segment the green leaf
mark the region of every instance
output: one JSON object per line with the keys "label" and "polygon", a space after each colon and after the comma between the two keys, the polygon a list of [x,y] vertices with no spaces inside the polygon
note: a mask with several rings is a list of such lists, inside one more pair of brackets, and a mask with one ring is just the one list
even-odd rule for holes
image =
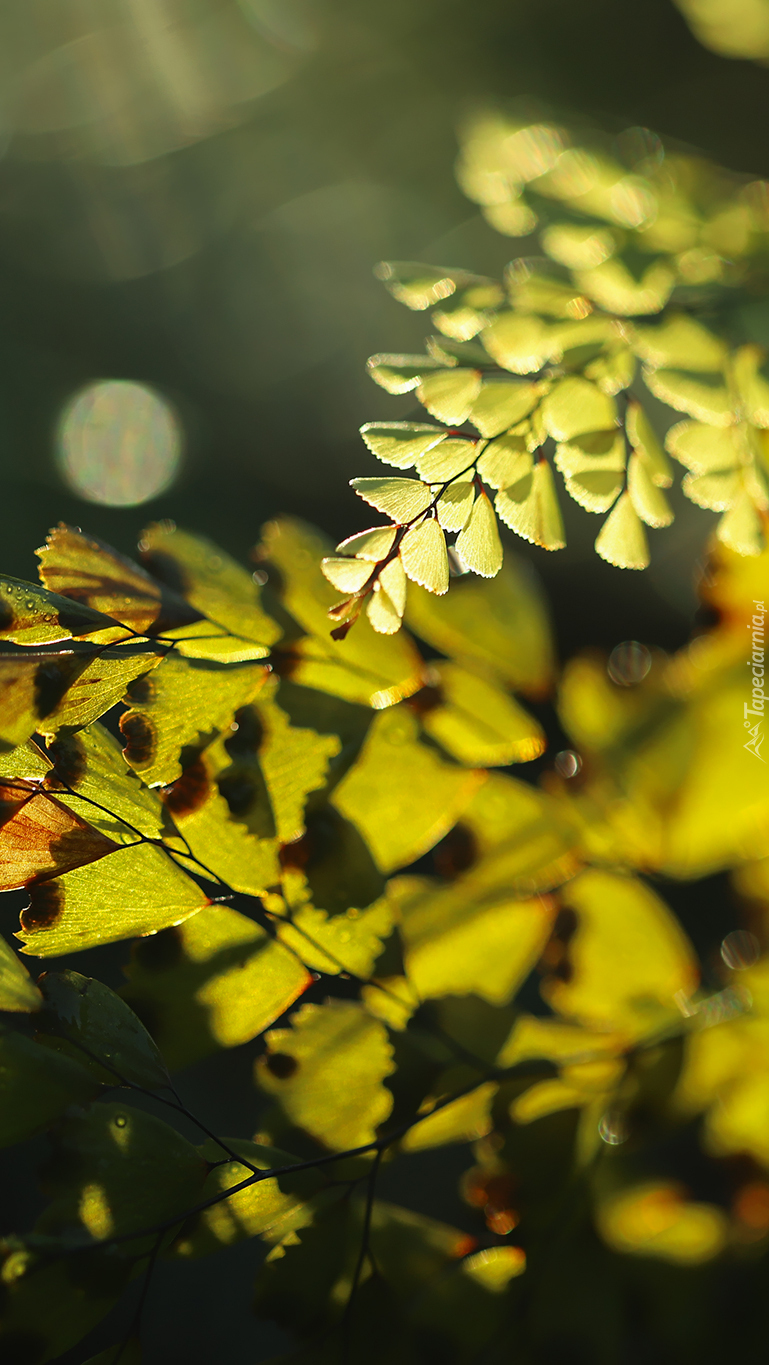
{"label": "green leaf", "polygon": [[360,433],[369,450],[383,462],[399,469],[407,469],[413,467],[419,457],[445,439],[447,432],[431,424],[408,422],[370,422],[360,428]]}
{"label": "green leaf", "polygon": [[80,728],[97,719],[123,698],[127,688],[137,682],[164,661],[164,654],[150,646],[130,644],[102,651],[80,671],[56,706],[42,718],[38,728],[46,737],[55,735],[62,728]]}
{"label": "green leaf", "polygon": [[496,1082],[485,1082],[476,1089],[430,1114],[409,1130],[401,1142],[402,1149],[407,1152],[424,1150],[453,1143],[474,1141],[487,1135],[492,1129],[491,1105],[498,1089]]}
{"label": "green leaf", "polygon": [[328,608],[336,602],[336,595],[319,570],[320,559],[332,548],[324,538],[300,521],[285,518],[265,526],[259,552],[263,560],[275,565],[283,582],[282,599],[286,608],[312,638],[298,641],[281,657],[278,665],[282,676],[290,676],[293,682],[376,708],[390,705],[411,694],[422,685],[423,664],[413,645],[403,633],[388,636],[376,633],[366,618],[360,619],[344,641],[337,642],[329,638]]}
{"label": "green leaf", "polygon": [[734,421],[732,402],[722,374],[693,373],[681,370],[647,368],[644,372],[645,383],[653,394],[674,409],[687,413],[698,420],[719,427],[729,427]]}
{"label": "green leaf", "polygon": [[462,343],[470,340],[493,319],[495,309],[504,301],[504,294],[499,282],[482,277],[476,277],[471,283],[457,290],[451,298],[432,314],[432,320],[444,336]]}
{"label": "green leaf", "polygon": [[759,428],[769,428],[769,383],[766,372],[766,352],[758,346],[747,345],[739,348],[734,355],[732,362],[734,380],[740,395],[742,409],[747,420]]}
{"label": "green leaf", "polygon": [[628,472],[628,492],[632,503],[637,513],[646,524],[652,527],[662,527],[671,524],[673,520],[673,513],[662,490],[655,485],[652,472],[643,456],[639,453],[634,453],[630,460]]}
{"label": "green leaf", "polygon": [[384,879],[358,829],[329,804],[315,802],[307,815],[307,829],[302,838],[283,847],[280,860],[284,868],[283,891],[294,910],[310,899],[316,907],[336,916],[350,911],[354,913],[378,899],[384,888]]}
{"label": "green leaf", "polygon": [[120,728],[126,739],[124,758],[148,786],[171,783],[181,775],[180,751],[185,746],[197,747],[211,739],[231,722],[234,712],[257,695],[269,675],[263,666],[256,664],[225,665],[180,658],[170,653],[149,679],[143,680],[128,691],[129,710],[120,717]]}
{"label": "green leaf", "polygon": [[108,633],[98,633],[100,641],[124,639],[128,628],[141,634],[158,635],[169,629],[192,623],[198,619],[199,613],[176,594],[158,584],[138,565],[97,538],[85,535],[79,529],[62,524],[50,531],[44,546],[38,552],[40,577],[47,587],[71,600],[70,613],[107,613],[112,626]]}
{"label": "green leaf", "polygon": [[67,651],[59,653],[17,653],[0,656],[0,753],[8,751],[23,743],[37,730],[48,715],[55,710],[69,688],[88,665],[92,655]]}
{"label": "green leaf", "polygon": [[330,1000],[323,1005],[305,1005],[292,1017],[293,1028],[274,1030],[267,1035],[268,1052],[257,1064],[257,1078],[263,1089],[278,1098],[288,1119],[331,1149],[341,1151],[374,1141],[377,1127],[385,1121],[392,1109],[392,1096],[381,1082],[395,1069],[385,1027],[365,1013],[360,1005],[348,1001]]}
{"label": "green leaf", "polygon": [[278,937],[294,951],[310,969],[334,975],[342,971],[364,978],[370,976],[393,926],[393,910],[387,897],[381,897],[362,910],[352,906],[344,913],[331,914],[307,904],[291,911],[291,924],[282,924],[276,915]]}
{"label": "green leaf", "polygon": [[541,245],[549,257],[570,269],[578,270],[597,266],[614,254],[617,244],[616,234],[608,228],[603,228],[591,223],[587,224],[562,222],[554,224],[546,228],[541,235]]}
{"label": "green leaf", "polygon": [[333,586],[340,591],[347,594],[356,593],[364,587],[372,575],[373,570],[370,562],[352,557],[337,556],[324,558],[321,562],[321,568],[324,575]]}
{"label": "green leaf", "polygon": [[343,555],[353,555],[357,558],[375,563],[385,559],[393,545],[396,534],[396,527],[375,527],[348,537],[337,546],[337,553]]}
{"label": "green leaf", "polygon": [[621,568],[640,569],[647,567],[649,560],[648,546],[643,525],[634,507],[629,493],[625,492],[621,496],[601,529],[595,543],[596,552],[609,563]]}
{"label": "green leaf", "polygon": [[543,595],[526,562],[507,553],[501,572],[493,579],[483,582],[468,576],[455,579],[447,596],[438,598],[417,587],[410,588],[405,618],[411,629],[434,648],[462,662],[480,666],[511,687],[535,696],[542,696],[551,686],[554,666],[550,629]]}
{"label": "green leaf", "polygon": [[[737,553],[743,555],[760,555],[765,548],[766,540],[762,519],[753,499],[746,489],[736,493],[732,504],[719,523],[716,534],[719,540]],[[690,489],[685,489],[691,497]]]}
{"label": "green leaf", "polygon": [[331,803],[359,829],[380,869],[386,874],[420,857],[451,828],[482,780],[482,774],[463,770],[443,762],[435,752],[419,742],[417,721],[407,708],[402,706],[377,716],[371,727],[359,758],[335,790]]}
{"label": "green leaf", "polygon": [[740,463],[741,453],[739,433],[734,427],[724,428],[691,421],[683,421],[670,428],[665,439],[665,445],[677,460],[697,475],[733,469]]}
{"label": "green leaf", "polygon": [[441,596],[448,591],[449,579],[448,558],[444,533],[436,519],[428,517],[406,531],[400,546],[400,558],[408,579]]}
{"label": "green leaf", "polygon": [[636,352],[643,361],[654,368],[670,369],[701,373],[721,371],[727,358],[727,348],[723,340],[693,318],[685,314],[674,314],[656,326],[636,327],[633,344]]}
{"label": "green leaf", "polygon": [[44,973],[40,980],[40,986],[45,1002],[45,1011],[39,1022],[37,1040],[86,1067],[102,1084],[113,1085],[121,1080],[149,1089],[161,1089],[168,1084],[168,1073],[155,1044],[132,1010],[105,984],[72,971]]}
{"label": "green leaf", "polygon": [[555,463],[564,478],[567,491],[585,509],[592,512],[606,512],[616,500],[625,483],[625,443],[622,433],[615,430],[591,433],[576,437],[568,444],[561,444],[556,448]]}
{"label": "green leaf", "polygon": [[485,482],[495,489],[505,488],[520,481],[531,473],[533,465],[532,456],[528,449],[525,434],[508,433],[488,444],[480,457],[477,466],[478,472]]}
{"label": "green leaf", "polygon": [[[321,1171],[308,1171],[260,1180],[202,1212],[193,1224],[181,1232],[171,1248],[171,1254],[176,1258],[187,1260],[210,1253],[244,1239],[259,1236],[270,1242],[276,1242],[313,1219],[313,1196],[324,1190],[326,1179]],[[202,1199],[212,1198],[247,1179],[253,1173],[250,1166],[265,1171],[298,1164],[298,1159],[281,1150],[236,1138],[227,1140],[227,1145],[247,1161],[249,1166],[234,1161],[221,1162],[222,1150],[215,1141],[209,1140],[200,1150],[210,1162],[219,1162],[210,1173],[202,1190]]]}
{"label": "green leaf", "polygon": [[0,1145],[9,1146],[25,1139],[44,1128],[59,1116],[69,1105],[88,1102],[99,1089],[99,1084],[83,1066],[40,1045],[21,1033],[13,1032],[0,1026]]}
{"label": "green leaf", "polygon": [[92,636],[115,627],[114,620],[101,612],[91,610],[88,606],[73,602],[34,584],[6,576],[0,576],[0,639],[27,646]]}
{"label": "green leaf", "polygon": [[542,408],[543,418],[548,434],[558,441],[568,441],[575,437],[589,432],[604,431],[615,425],[617,420],[616,405],[613,399],[601,391],[597,386],[578,376],[571,376],[557,382],[543,401]]}
{"label": "green leaf", "polygon": [[21,930],[18,936],[25,945],[25,952],[41,957],[54,956],[142,934],[147,934],[180,922],[209,904],[208,896],[162,850],[145,843],[123,848],[96,863],[33,885],[30,889],[30,904],[21,913]]}
{"label": "green leaf", "polygon": [[33,983],[28,972],[6,941],[0,937],[0,1010],[14,1012],[30,1012],[39,1010],[42,1006],[42,997],[40,991]]}
{"label": "green leaf", "polygon": [[495,512],[485,491],[481,489],[474,503],[468,522],[457,538],[455,545],[455,549],[464,567],[484,578],[493,578],[498,574],[502,566],[503,556]]}
{"label": "green leaf", "polygon": [[612,258],[591,269],[577,271],[575,277],[578,287],[605,310],[623,316],[646,315],[661,311],[671,294],[675,284],[675,274],[665,261],[660,260],[649,265],[638,281],[618,258]]}
{"label": "green leaf", "polygon": [[[4,1293],[3,1318],[0,1328],[0,1351],[11,1361],[28,1362],[53,1360],[81,1341],[112,1308],[128,1283],[132,1268],[131,1261],[94,1250],[52,1260],[13,1240],[6,1248],[2,1269]],[[113,1346],[104,1355],[109,1365],[113,1365],[117,1347]],[[134,1365],[137,1356],[124,1352],[127,1365]]]}
{"label": "green leaf", "polygon": [[45,785],[59,801],[117,843],[136,842],[136,831],[148,838],[159,838],[166,826],[166,816],[158,794],[146,787],[127,765],[119,743],[104,726],[95,722],[74,733],[63,729],[48,746],[49,760],[45,760],[47,771]]}
{"label": "green leaf", "polygon": [[[95,1104],[68,1117],[57,1131],[55,1149],[58,1170],[51,1180],[54,1197],[38,1222],[36,1230],[77,1246],[137,1232],[178,1215],[182,1224],[186,1211],[200,1199],[209,1164],[191,1144],[159,1118],[119,1101]],[[153,1234],[131,1238],[117,1245],[118,1255],[147,1255],[157,1239]]]}
{"label": "green leaf", "polygon": [[433,495],[428,486],[416,480],[388,478],[357,478],[350,481],[351,485],[363,500],[388,516],[398,524],[407,523],[429,507]]}
{"label": "green leaf", "polygon": [[439,689],[440,703],[427,709],[422,716],[423,729],[456,759],[467,766],[494,766],[531,761],[544,751],[545,739],[539,723],[493,683],[455,663],[443,662],[434,665],[435,685]]}
{"label": "green leaf", "polygon": [[670,463],[664,452],[648,417],[640,403],[633,400],[628,405],[626,420],[626,430],[631,446],[644,457],[653,482],[657,487],[669,487],[672,483],[672,472]]}
{"label": "green leaf", "polygon": [[384,261],[377,266],[374,273],[396,300],[415,310],[423,310],[453,294],[458,285],[475,278],[464,271],[450,270],[413,262],[398,262]]}
{"label": "green leaf", "polygon": [[260,590],[249,573],[227,554],[203,537],[180,531],[171,522],[154,523],[141,533],[140,547],[143,561],[158,578],[176,588],[197,611],[236,637],[262,646],[261,656],[281,637],[281,627],[260,607]]}
{"label": "green leaf", "polygon": [[311,983],[311,976],[294,955],[267,935],[253,920],[223,905],[205,909],[182,924],[135,942],[122,996],[149,1026],[170,1069],[186,1066],[224,1047],[238,1046],[257,1036],[278,1018]]}
{"label": "green leaf", "polygon": [[543,989],[549,1004],[559,1013],[593,1028],[617,1028],[632,1038],[640,1037],[681,1016],[676,998],[687,1000],[698,985],[697,963],[691,946],[666,904],[638,879],[597,869],[584,872],[561,892],[562,901],[577,913],[577,929],[568,946],[573,974],[568,982],[551,978]]}
{"label": "green leaf", "polygon": [[546,459],[540,459],[534,466],[533,471],[515,484],[497,493],[494,506],[498,515],[505,524],[526,540],[549,550],[561,549],[565,546],[564,531],[551,468]]}
{"label": "green leaf", "polygon": [[513,312],[503,312],[481,335],[481,339],[490,356],[503,368],[518,374],[526,374],[538,371],[550,357],[552,344],[548,329],[541,319],[532,315],[525,315]]}
{"label": "green leaf", "polygon": [[626,347],[620,347],[598,357],[586,366],[584,372],[585,377],[598,385],[599,389],[607,395],[614,396],[631,386],[635,377],[636,361],[632,350]]}
{"label": "green leaf", "polygon": [[458,479],[449,485],[441,496],[436,507],[438,523],[444,531],[460,531],[466,524],[471,513],[475,495],[474,483],[465,479]]}
{"label": "green leaf", "polygon": [[447,439],[417,459],[417,472],[424,482],[432,484],[441,483],[471,471],[477,454],[476,442],[464,439]]}
{"label": "green leaf", "polygon": [[525,382],[497,381],[485,381],[468,418],[484,437],[495,437],[528,416],[537,403],[540,392],[538,385]]}
{"label": "green leaf", "polygon": [[422,375],[445,367],[446,361],[423,355],[377,354],[370,357],[366,365],[371,378],[388,392],[394,394],[402,394],[417,388],[421,381]]}
{"label": "green leaf", "polygon": [[466,420],[480,392],[482,379],[479,371],[473,369],[451,368],[423,376],[417,390],[417,397],[431,415],[451,426],[459,425]]}

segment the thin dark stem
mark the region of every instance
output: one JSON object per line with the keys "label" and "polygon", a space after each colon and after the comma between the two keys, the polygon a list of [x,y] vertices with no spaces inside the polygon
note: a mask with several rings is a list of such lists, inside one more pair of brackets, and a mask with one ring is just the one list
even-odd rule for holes
{"label": "thin dark stem", "polygon": [[148,1258],[148,1262],[144,1276],[138,1304],[127,1333],[123,1339],[114,1358],[113,1365],[118,1365],[126,1350],[132,1338],[139,1335],[144,1310],[157,1258],[162,1242],[162,1233],[157,1238]]}
{"label": "thin dark stem", "polygon": [[360,1248],[342,1321],[343,1359],[346,1365],[350,1357],[350,1334],[352,1322],[352,1314],[363,1269],[366,1259],[370,1254],[370,1241],[371,1225],[377,1178],[384,1150],[381,1146],[377,1151],[367,1178],[367,1191]]}

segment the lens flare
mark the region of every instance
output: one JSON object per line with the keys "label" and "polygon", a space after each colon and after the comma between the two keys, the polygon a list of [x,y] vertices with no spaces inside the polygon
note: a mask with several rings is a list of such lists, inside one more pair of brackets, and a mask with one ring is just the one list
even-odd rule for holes
{"label": "lens flare", "polygon": [[146,385],[120,380],[107,380],[92,383],[74,395],[61,414],[57,436],[57,461],[64,480],[76,494],[87,501],[118,507],[136,506],[152,499],[169,487],[177,475],[182,453],[182,429],[176,413],[168,401]]}

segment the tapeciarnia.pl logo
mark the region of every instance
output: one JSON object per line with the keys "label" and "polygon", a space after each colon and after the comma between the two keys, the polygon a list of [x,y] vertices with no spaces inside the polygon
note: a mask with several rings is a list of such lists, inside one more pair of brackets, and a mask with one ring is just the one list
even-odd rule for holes
{"label": "tapeciarnia.pl logo", "polygon": [[[749,738],[743,747],[763,762],[767,762],[760,751],[764,740],[763,725],[765,710],[765,642],[764,625],[766,613],[764,602],[753,599],[755,611],[747,627],[752,635],[751,656],[747,664],[752,670],[752,690],[750,703],[744,703],[744,726],[749,732]],[[750,718],[756,718],[754,722]]]}

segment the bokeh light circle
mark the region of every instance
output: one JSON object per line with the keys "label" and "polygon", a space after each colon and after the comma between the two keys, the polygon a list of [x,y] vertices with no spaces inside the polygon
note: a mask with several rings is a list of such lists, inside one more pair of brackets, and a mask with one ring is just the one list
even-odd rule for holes
{"label": "bokeh light circle", "polygon": [[65,481],[76,494],[87,501],[115,507],[135,506],[151,500],[169,487],[177,475],[182,454],[183,436],[180,421],[170,402],[147,385],[123,380],[102,380],[90,384],[72,396],[61,414],[57,435],[57,463]]}

